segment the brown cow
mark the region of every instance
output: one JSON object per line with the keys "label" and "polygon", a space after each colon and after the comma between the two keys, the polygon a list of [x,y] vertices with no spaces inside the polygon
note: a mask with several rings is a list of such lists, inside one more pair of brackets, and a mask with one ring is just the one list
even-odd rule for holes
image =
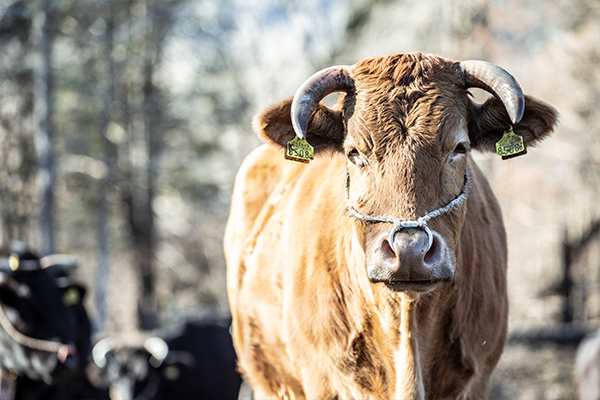
{"label": "brown cow", "polygon": [[[265,110],[255,119],[254,130],[268,143],[248,155],[237,176],[225,241],[228,270],[228,293],[233,319],[233,336],[240,367],[258,399],[271,398],[443,399],[450,398],[482,399],[487,396],[490,376],[503,350],[507,330],[506,241],[500,208],[483,174],[469,155],[469,150],[492,151],[510,123],[529,146],[550,134],[558,116],[553,108],[524,94],[512,76],[497,66],[479,61],[454,62],[432,55],[406,54],[368,59],[352,66],[328,68],[312,76],[297,92],[293,102],[288,99]],[[285,160],[282,151],[297,134],[315,147],[316,159],[308,165]],[[467,88],[480,86],[495,95],[482,105],[472,102]],[[343,92],[333,110],[319,101],[332,92]]]}

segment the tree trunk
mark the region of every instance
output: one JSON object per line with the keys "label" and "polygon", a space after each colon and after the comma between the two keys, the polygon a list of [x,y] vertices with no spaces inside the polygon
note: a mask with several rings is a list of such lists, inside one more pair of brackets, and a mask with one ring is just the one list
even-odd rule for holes
{"label": "tree trunk", "polygon": [[115,145],[108,138],[108,130],[111,119],[110,110],[115,98],[115,80],[114,63],[110,56],[113,50],[114,18],[113,2],[108,0],[104,2],[107,9],[106,28],[104,37],[106,54],[105,85],[104,89],[103,110],[100,119],[100,129],[102,148],[102,159],[106,167],[106,173],[99,183],[99,196],[97,230],[98,240],[98,262],[96,272],[96,295],[95,299],[96,311],[96,329],[101,332],[106,329],[107,307],[110,272],[110,243],[111,238],[109,224],[111,216],[111,209],[108,197],[114,178],[114,168],[117,158]]}
{"label": "tree trunk", "polygon": [[39,210],[39,238],[40,242],[38,248],[41,255],[47,255],[55,252],[53,217],[54,211],[54,191],[55,177],[54,170],[53,137],[51,118],[53,109],[52,96],[52,24],[51,1],[46,0],[41,2],[35,16],[33,29],[38,49],[38,58],[34,88],[35,97],[34,116],[36,123],[35,143],[38,166],[38,184],[40,189]]}
{"label": "tree trunk", "polygon": [[148,23],[147,27],[143,71],[143,89],[144,139],[146,154],[146,166],[143,172],[145,181],[146,193],[141,203],[144,229],[138,239],[139,246],[138,251],[139,257],[138,268],[141,275],[142,289],[138,311],[141,329],[152,329],[156,323],[157,303],[155,293],[155,275],[154,270],[155,248],[155,218],[152,205],[154,200],[156,180],[157,148],[157,117],[155,95],[155,88],[153,83],[154,67],[157,57],[155,40],[154,42],[155,18],[154,5],[148,4],[147,17]]}

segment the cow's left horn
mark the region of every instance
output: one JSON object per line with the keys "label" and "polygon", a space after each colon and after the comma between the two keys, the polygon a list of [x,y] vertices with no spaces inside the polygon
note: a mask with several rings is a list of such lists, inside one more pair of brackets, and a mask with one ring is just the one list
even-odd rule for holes
{"label": "cow's left horn", "polygon": [[115,346],[114,339],[109,337],[110,338],[105,338],[99,341],[93,346],[92,351],[92,359],[96,365],[100,368],[104,368],[107,361],[106,357],[109,351],[113,350]]}
{"label": "cow's left horn", "polygon": [[477,87],[485,90],[493,94],[502,101],[514,125],[521,120],[524,110],[524,98],[522,90],[515,78],[505,70],[498,66],[487,62],[475,60],[470,60],[459,63],[463,73],[463,81],[467,87]]}
{"label": "cow's left horn", "polygon": [[349,92],[354,90],[354,83],[347,70],[348,66],[334,66],[322,70],[314,74],[303,83],[296,92],[291,107],[291,112],[292,124],[296,134],[301,139],[305,139],[309,119],[316,106],[323,98],[332,93],[342,91]]}

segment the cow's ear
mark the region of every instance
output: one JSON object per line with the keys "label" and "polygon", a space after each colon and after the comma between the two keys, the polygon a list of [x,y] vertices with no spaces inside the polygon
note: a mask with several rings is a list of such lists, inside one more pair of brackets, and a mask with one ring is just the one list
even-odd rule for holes
{"label": "cow's ear", "polygon": [[[321,103],[316,107],[311,116],[308,124],[306,141],[314,147],[316,154],[326,151],[342,151],[342,147],[345,133],[342,112],[330,109]],[[269,107],[255,117],[253,127],[256,133],[266,142],[282,149],[285,149],[288,142],[293,139],[296,135],[292,126],[290,109],[291,110],[292,97]]]}
{"label": "cow's ear", "polygon": [[[469,134],[472,148],[482,151],[487,151],[496,152],[495,145],[502,137],[506,129],[511,123],[510,119],[501,101],[494,97],[492,97],[483,104],[475,107],[474,114],[469,127]],[[541,101],[529,96],[525,96],[525,105],[523,117],[513,128],[515,133],[522,136],[526,146],[533,146],[548,136],[553,131],[558,119],[558,113],[553,107]]]}
{"label": "cow's ear", "polygon": [[17,308],[16,307],[18,300],[18,294],[9,287],[4,285],[0,285],[0,303],[13,308]]}

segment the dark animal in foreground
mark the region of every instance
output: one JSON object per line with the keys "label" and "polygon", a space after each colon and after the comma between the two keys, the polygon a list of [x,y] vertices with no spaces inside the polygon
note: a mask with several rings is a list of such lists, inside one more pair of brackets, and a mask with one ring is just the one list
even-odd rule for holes
{"label": "dark animal in foreground", "polygon": [[236,358],[229,330],[229,319],[226,323],[210,321],[187,321],[179,333],[163,334],[156,336],[151,334],[137,333],[101,339],[93,348],[93,358],[100,371],[101,378],[105,385],[110,386],[111,398],[134,399],[237,399],[241,383],[241,377],[236,370]]}
{"label": "dark animal in foreground", "polygon": [[[553,107],[523,94],[516,80],[499,66],[479,61],[456,62],[430,55],[402,54],[368,59],[351,66],[333,67],[316,73],[300,87],[295,97],[271,106],[256,117],[253,128],[266,143],[245,159],[236,179],[225,242],[228,273],[228,293],[233,319],[232,333],[241,369],[258,398],[482,399],[488,396],[489,380],[503,350],[507,334],[506,240],[500,207],[485,178],[469,154],[472,149],[491,152],[510,126],[530,146],[550,135],[558,117]],[[315,160],[307,165],[283,160],[287,144],[297,136],[314,146]],[[469,87],[480,87],[494,95],[482,105],[474,103],[468,91]],[[331,92],[341,92],[337,105],[330,109],[319,102]]]}
{"label": "dark animal in foreground", "polygon": [[81,302],[85,294],[85,289],[72,279],[69,266],[53,261],[52,257],[40,259],[30,251],[18,245],[7,258],[0,259],[0,365],[2,369],[3,392],[2,397],[9,398],[14,395],[18,399],[76,399],[85,376],[85,362],[91,349],[89,320]]}

